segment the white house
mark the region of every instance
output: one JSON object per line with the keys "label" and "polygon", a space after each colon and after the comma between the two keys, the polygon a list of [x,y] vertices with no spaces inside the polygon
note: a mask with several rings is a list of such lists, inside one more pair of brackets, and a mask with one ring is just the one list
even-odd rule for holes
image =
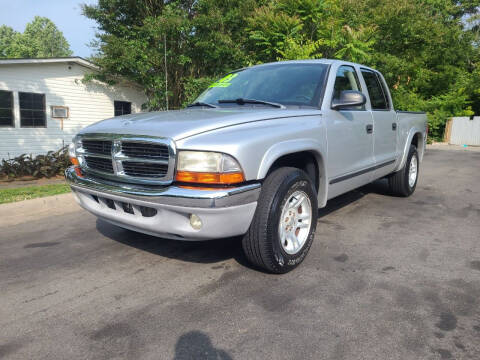
{"label": "white house", "polygon": [[138,86],[126,83],[121,85],[109,86],[96,81],[86,83],[82,82],[84,75],[98,70],[95,65],[80,57],[33,59],[0,59],[0,158],[8,159],[24,153],[36,155],[59,149],[70,142],[74,134],[84,127],[97,121],[119,115],[140,112],[142,104],[146,102],[146,97]]}

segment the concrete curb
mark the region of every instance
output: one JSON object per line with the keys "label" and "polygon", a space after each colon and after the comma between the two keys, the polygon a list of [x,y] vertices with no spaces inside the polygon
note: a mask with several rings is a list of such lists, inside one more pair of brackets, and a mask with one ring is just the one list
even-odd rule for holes
{"label": "concrete curb", "polygon": [[58,195],[10,203],[0,205],[0,226],[12,226],[30,221],[37,220],[41,218],[64,214],[78,211],[82,208],[78,206],[71,193]]}
{"label": "concrete curb", "polygon": [[468,146],[466,147],[458,145],[453,145],[446,143],[434,143],[436,144],[431,144],[427,145],[427,150],[436,150],[457,151],[472,151],[476,152],[480,151],[480,147],[476,146]]}

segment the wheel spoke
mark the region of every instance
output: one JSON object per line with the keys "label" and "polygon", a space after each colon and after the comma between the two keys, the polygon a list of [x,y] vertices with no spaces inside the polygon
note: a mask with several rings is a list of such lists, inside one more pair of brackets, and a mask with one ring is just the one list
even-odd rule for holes
{"label": "wheel spoke", "polygon": [[300,222],[297,224],[297,228],[306,228],[310,226],[310,224],[306,222]]}
{"label": "wheel spoke", "polygon": [[304,220],[308,219],[310,218],[310,214],[304,212],[304,213],[298,215],[297,218],[297,219]]}
{"label": "wheel spoke", "polygon": [[299,243],[297,238],[294,234],[290,233],[289,236],[289,242],[290,240],[293,246],[294,251],[295,250],[299,247]]}
{"label": "wheel spoke", "polygon": [[300,195],[296,198],[294,198],[294,201],[290,203],[290,206],[288,207],[296,209],[302,204],[305,199],[306,198],[302,195]]}

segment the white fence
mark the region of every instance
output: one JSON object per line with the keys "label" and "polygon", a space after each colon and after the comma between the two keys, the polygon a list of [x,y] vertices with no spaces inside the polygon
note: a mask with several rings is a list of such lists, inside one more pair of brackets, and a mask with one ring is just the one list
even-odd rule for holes
{"label": "white fence", "polygon": [[475,117],[472,119],[468,117],[453,117],[447,125],[446,134],[446,139],[450,144],[463,145],[473,145],[480,146],[480,117]]}

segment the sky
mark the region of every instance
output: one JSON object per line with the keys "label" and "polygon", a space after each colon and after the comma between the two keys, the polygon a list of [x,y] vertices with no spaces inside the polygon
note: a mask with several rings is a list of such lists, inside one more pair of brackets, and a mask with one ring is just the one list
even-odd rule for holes
{"label": "sky", "polygon": [[0,25],[6,25],[12,27],[15,31],[23,32],[27,23],[32,21],[36,15],[46,17],[53,21],[60,31],[62,31],[69,44],[74,56],[89,57],[94,51],[87,45],[94,39],[95,33],[95,22],[85,17],[81,14],[81,9],[80,4],[84,3],[91,4],[97,3],[97,0],[0,0]]}

